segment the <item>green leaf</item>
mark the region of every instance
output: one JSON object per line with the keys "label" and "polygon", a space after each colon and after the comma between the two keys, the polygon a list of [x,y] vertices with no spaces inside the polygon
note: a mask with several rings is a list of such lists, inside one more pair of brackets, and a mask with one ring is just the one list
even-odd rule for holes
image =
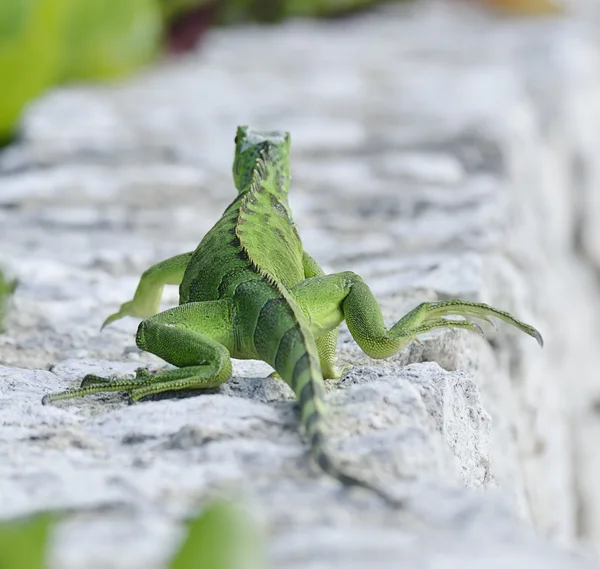
{"label": "green leaf", "polygon": [[162,14],[157,0],[70,0],[71,4],[67,28],[61,40],[63,51],[62,79],[99,79],[116,77],[130,72],[149,61],[158,51],[162,33]]}
{"label": "green leaf", "polygon": [[130,72],[151,59],[159,49],[162,32],[162,15],[158,0],[0,0],[0,143],[14,132],[16,123],[25,104],[52,85],[64,80],[112,78]]}
{"label": "green leaf", "polygon": [[57,79],[61,63],[61,49],[58,39],[62,34],[69,0],[0,0],[0,91],[0,139],[9,136],[22,109],[28,100],[39,95]]}
{"label": "green leaf", "polygon": [[227,502],[217,502],[210,506],[197,518],[188,523],[188,535],[181,548],[170,564],[169,569],[264,569],[266,565],[262,536],[257,527],[246,511]]}
{"label": "green leaf", "polygon": [[25,520],[0,523],[0,569],[45,569],[45,560],[49,531],[53,523],[53,519],[50,515],[42,514]]}
{"label": "green leaf", "polygon": [[8,281],[6,280],[2,271],[0,269],[0,333],[3,329],[3,320],[5,315],[7,302],[9,297],[13,294],[16,288],[17,284],[17,280]]}

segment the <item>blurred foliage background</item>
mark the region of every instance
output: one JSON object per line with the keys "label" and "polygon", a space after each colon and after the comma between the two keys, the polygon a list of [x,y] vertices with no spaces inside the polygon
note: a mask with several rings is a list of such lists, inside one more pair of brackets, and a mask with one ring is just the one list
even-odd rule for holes
{"label": "blurred foliage background", "polygon": [[1,0],[0,5],[0,83],[2,90],[0,101],[0,138],[6,141],[14,130],[20,114],[27,101],[43,92],[48,86],[67,81],[109,79],[124,75],[155,57],[165,48],[171,51],[184,51],[193,47],[204,30],[212,24],[230,24],[245,20],[276,21],[293,15],[320,15],[358,8],[367,4],[373,4],[374,0],[105,0]]}
{"label": "blurred foliage background", "polygon": [[[104,80],[123,76],[165,52],[182,52],[193,48],[204,31],[211,25],[229,25],[244,21],[276,22],[289,17],[330,16],[359,10],[386,0],[84,0],[0,0],[0,144],[9,141],[17,126],[19,117],[26,103],[49,87],[67,81]],[[555,10],[554,0],[483,0],[495,6],[523,12],[542,12]]]}

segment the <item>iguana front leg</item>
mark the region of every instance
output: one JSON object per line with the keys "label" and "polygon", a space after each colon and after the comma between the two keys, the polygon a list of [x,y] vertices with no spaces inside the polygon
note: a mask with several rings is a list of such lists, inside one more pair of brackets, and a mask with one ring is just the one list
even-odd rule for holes
{"label": "iguana front leg", "polygon": [[177,285],[181,283],[186,268],[192,255],[192,251],[167,259],[150,267],[143,273],[132,300],[122,304],[119,311],[109,316],[102,325],[101,329],[113,322],[126,316],[131,316],[143,318],[148,318],[158,312],[163,291],[165,285],[170,284]]}
{"label": "iguana front leg", "polygon": [[112,380],[89,375],[84,378],[79,388],[45,396],[41,402],[45,403],[103,392],[127,391],[132,401],[136,401],[148,395],[168,391],[195,388],[199,389],[216,387],[230,378],[232,370],[230,352],[233,348],[233,302],[229,299],[216,301],[196,302],[181,305],[167,310],[143,321],[138,328],[136,343],[139,348],[151,352],[179,368],[152,375],[142,370],[134,379]]}
{"label": "iguana front leg", "polygon": [[543,346],[542,336],[535,328],[514,318],[511,314],[494,308],[486,304],[459,300],[449,300],[423,303],[407,314],[388,330],[385,326],[378,302],[368,287],[359,276],[349,271],[336,274],[311,278],[297,285],[292,292],[295,300],[309,319],[312,332],[316,338],[323,336],[336,327],[345,319],[351,334],[363,351],[372,358],[386,358],[397,353],[420,334],[439,328],[460,328],[481,332],[479,326],[469,320],[451,320],[443,317],[453,315],[473,317],[488,320],[490,316],[494,316],[516,327],[537,340]]}
{"label": "iguana front leg", "polygon": [[[315,339],[319,355],[321,367],[324,379],[336,379],[340,378],[343,372],[352,367],[349,363],[339,368],[336,365],[336,352],[338,337],[338,331],[337,327]],[[324,276],[325,273],[318,263],[305,251],[303,251],[303,260],[304,274],[306,279],[318,276]]]}

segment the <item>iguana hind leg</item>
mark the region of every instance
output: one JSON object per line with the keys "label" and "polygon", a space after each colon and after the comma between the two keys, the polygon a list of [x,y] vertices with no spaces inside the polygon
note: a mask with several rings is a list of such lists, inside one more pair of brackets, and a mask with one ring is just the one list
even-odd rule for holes
{"label": "iguana hind leg", "polygon": [[[336,364],[336,352],[338,336],[338,331],[335,329],[315,339],[322,373],[324,379],[338,379],[342,376],[343,372],[352,367],[349,363],[338,367]],[[280,375],[275,370],[267,377],[281,379]]]}
{"label": "iguana hind leg", "polygon": [[378,302],[368,287],[359,276],[350,271],[331,275],[313,277],[298,284],[292,291],[295,300],[309,319],[311,330],[317,339],[335,329],[345,318],[350,332],[357,343],[366,354],[374,358],[385,358],[395,354],[420,334],[439,328],[460,328],[481,332],[479,326],[469,320],[454,320],[443,318],[447,316],[462,316],[475,317],[489,321],[490,316],[496,317],[514,326],[533,337],[542,345],[542,338],[538,331],[531,326],[518,320],[507,312],[496,309],[486,304],[459,300],[451,300],[423,303],[407,314],[388,330],[385,326]]}
{"label": "iguana hind leg", "polygon": [[324,379],[339,379],[346,370],[352,367],[350,364],[345,364],[340,367],[336,366],[336,352],[338,336],[338,331],[335,329],[315,339],[319,355],[320,363]]}
{"label": "iguana hind leg", "polygon": [[169,309],[140,323],[135,341],[140,348],[153,353],[179,368],[151,375],[143,370],[138,372],[136,378],[121,380],[110,380],[93,376],[85,376],[80,388],[48,395],[43,398],[44,403],[103,392],[124,391],[128,392],[132,401],[136,401],[148,395],[172,390],[213,388],[226,381],[231,375],[232,368],[229,354],[233,344],[232,301],[228,300],[190,303]]}
{"label": "iguana hind leg", "polygon": [[101,329],[115,321],[126,316],[145,318],[152,316],[158,312],[164,286],[168,284],[177,285],[181,283],[186,268],[192,255],[192,251],[167,259],[148,268],[142,275],[132,300],[123,303],[118,311],[107,318],[102,325]]}
{"label": "iguana hind leg", "polygon": [[[315,339],[320,361],[322,372],[324,379],[338,379],[346,369],[352,367],[348,364],[339,368],[336,365],[336,352],[338,336],[338,330],[335,328]],[[304,250],[303,252],[302,262],[303,264],[304,274],[306,279],[318,276],[324,276],[325,272],[314,258]]]}

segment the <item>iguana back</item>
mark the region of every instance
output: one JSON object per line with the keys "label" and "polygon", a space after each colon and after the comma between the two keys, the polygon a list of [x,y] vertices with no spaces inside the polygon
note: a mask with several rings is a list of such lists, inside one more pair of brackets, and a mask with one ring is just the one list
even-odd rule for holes
{"label": "iguana back", "polygon": [[[214,300],[233,296],[234,291],[227,283],[233,278],[232,284],[238,284],[244,268],[267,277],[273,283],[279,283],[288,290],[305,278],[302,262],[303,248],[287,202],[289,174],[285,165],[289,135],[281,133],[264,133],[270,136],[259,149],[255,140],[250,148],[254,150],[246,158],[244,166],[250,173],[244,177],[245,187],[241,188],[239,195],[225,211],[222,217],[204,237],[193,254],[184,275],[180,288],[180,304],[192,301]],[[284,161],[281,156],[283,149],[276,151],[275,143],[286,145]],[[249,136],[246,131],[242,131],[244,137]],[[250,136],[257,136],[251,130]]]}

